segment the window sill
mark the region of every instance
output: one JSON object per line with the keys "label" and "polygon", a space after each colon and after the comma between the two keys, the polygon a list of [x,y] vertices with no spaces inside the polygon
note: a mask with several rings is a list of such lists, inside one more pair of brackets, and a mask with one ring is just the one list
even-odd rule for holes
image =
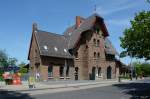
{"label": "window sill", "polygon": [[98,78],[102,78],[102,76],[98,76]]}
{"label": "window sill", "polygon": [[70,77],[66,77],[66,79],[70,79]]}
{"label": "window sill", "polygon": [[59,77],[60,79],[64,79],[64,77]]}
{"label": "window sill", "polygon": [[75,60],[79,60],[79,58],[75,58]]}
{"label": "window sill", "polygon": [[48,77],[48,79],[53,79],[55,77]]}

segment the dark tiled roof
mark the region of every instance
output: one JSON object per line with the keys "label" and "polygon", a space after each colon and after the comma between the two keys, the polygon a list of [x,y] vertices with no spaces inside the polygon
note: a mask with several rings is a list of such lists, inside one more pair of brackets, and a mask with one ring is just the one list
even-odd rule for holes
{"label": "dark tiled roof", "polygon": [[46,56],[56,57],[63,58],[72,58],[72,57],[68,52],[67,50],[67,53],[63,50],[66,49],[66,51],[68,46],[64,36],[62,35],[52,33],[39,30],[37,30],[35,34],[36,34],[36,37],[40,51],[40,54]]}
{"label": "dark tiled roof", "polygon": [[75,45],[78,41],[80,38],[81,33],[92,28],[94,23],[95,23],[95,22],[98,17],[101,21],[102,19],[102,24],[101,22],[102,26],[102,29],[105,34],[105,36],[108,36],[108,33],[106,28],[103,22],[103,19],[102,17],[97,14],[94,14],[84,20],[81,24],[80,27],[76,28],[75,29],[75,25],[67,29],[65,33],[66,36],[70,36],[66,33],[68,32],[69,34],[71,31],[70,41],[69,48],[71,48],[75,47]]}
{"label": "dark tiled roof", "polygon": [[112,44],[108,38],[105,38],[105,51],[107,54],[118,55],[118,53],[115,48],[114,48]]}
{"label": "dark tiled roof", "polygon": [[[68,51],[67,48],[69,49],[73,48],[80,38],[81,33],[92,28],[93,27],[93,23],[95,22],[97,17],[101,19],[102,20],[104,19],[102,18],[98,15],[97,14],[93,14],[93,15],[85,19],[83,17],[80,27],[76,28],[76,25],[74,25],[66,29],[66,32],[65,30],[64,35],[61,35],[53,33],[43,31],[39,30],[38,29],[36,33],[34,34],[36,34],[37,42],[39,47],[40,53],[41,55],[54,57],[67,58],[73,58],[69,53]],[[110,54],[114,54],[118,53],[116,51],[109,40],[106,39],[105,42],[109,47],[106,48],[106,53]],[[102,32],[106,32],[106,36],[108,36],[107,30],[106,30]],[[64,49],[66,49],[67,51],[67,53],[65,53]],[[44,47],[46,46],[47,48],[45,49]],[[56,51],[55,49],[57,48],[58,50]],[[71,35],[68,34],[71,33]],[[105,26],[104,27],[105,29]]]}

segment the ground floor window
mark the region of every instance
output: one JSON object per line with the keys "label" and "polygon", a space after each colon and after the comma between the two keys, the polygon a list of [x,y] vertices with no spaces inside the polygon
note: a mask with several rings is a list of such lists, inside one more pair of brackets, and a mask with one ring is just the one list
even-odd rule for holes
{"label": "ground floor window", "polygon": [[112,73],[112,69],[110,65],[108,68],[107,66],[107,79],[111,79]]}
{"label": "ground floor window", "polygon": [[66,77],[69,77],[69,66],[67,66],[66,69]]}
{"label": "ground floor window", "polygon": [[53,66],[48,66],[48,77],[52,77],[53,75]]}
{"label": "ground floor window", "polygon": [[62,66],[61,65],[59,70],[60,74],[60,77],[64,77],[64,67]]}
{"label": "ground floor window", "polygon": [[98,67],[98,77],[99,77],[103,76],[101,75],[102,71],[101,73],[101,67]]}

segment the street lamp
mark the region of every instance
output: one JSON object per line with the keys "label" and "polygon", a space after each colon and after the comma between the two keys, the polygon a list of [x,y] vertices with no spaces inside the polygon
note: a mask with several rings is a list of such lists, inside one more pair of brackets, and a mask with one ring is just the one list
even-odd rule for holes
{"label": "street lamp", "polygon": [[133,76],[133,69],[132,62],[133,56],[132,58],[132,53],[131,52],[129,53],[131,58],[130,65],[131,77],[130,79],[132,80]]}
{"label": "street lamp", "polygon": [[65,37],[66,42],[67,46],[67,50],[66,48],[64,48],[65,56],[65,64],[64,69],[65,73],[64,71],[65,74],[65,78],[66,77],[68,76],[66,72],[67,70],[68,63],[67,62],[67,53],[69,48],[70,40],[71,33],[68,33],[68,39],[69,37],[68,42],[67,44],[67,38]]}

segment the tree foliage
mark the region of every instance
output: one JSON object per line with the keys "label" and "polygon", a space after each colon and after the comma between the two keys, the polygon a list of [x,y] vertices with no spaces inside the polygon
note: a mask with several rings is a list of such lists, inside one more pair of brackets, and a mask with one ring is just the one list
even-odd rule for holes
{"label": "tree foliage", "polygon": [[0,66],[7,66],[8,65],[7,60],[8,60],[8,56],[6,52],[4,50],[0,50]]}
{"label": "tree foliage", "polygon": [[121,53],[121,57],[123,57],[127,55],[138,58],[145,58],[146,60],[150,60],[150,11],[142,11],[141,13],[140,11],[138,15],[137,13],[135,17],[131,22],[130,20],[131,26],[131,27],[127,29],[124,30],[124,34],[123,37],[120,37],[121,45],[121,47],[125,50]]}
{"label": "tree foliage", "polygon": [[22,61],[19,65],[20,69],[19,72],[22,74],[24,74],[28,72],[27,68],[24,68],[26,64],[23,62]]}
{"label": "tree foliage", "polygon": [[17,62],[17,59],[13,57],[14,58],[9,58],[7,61],[9,66],[16,66]]}
{"label": "tree foliage", "polygon": [[139,75],[150,76],[150,64],[148,63],[142,63],[137,62],[133,63],[133,64],[136,70],[136,73]]}

